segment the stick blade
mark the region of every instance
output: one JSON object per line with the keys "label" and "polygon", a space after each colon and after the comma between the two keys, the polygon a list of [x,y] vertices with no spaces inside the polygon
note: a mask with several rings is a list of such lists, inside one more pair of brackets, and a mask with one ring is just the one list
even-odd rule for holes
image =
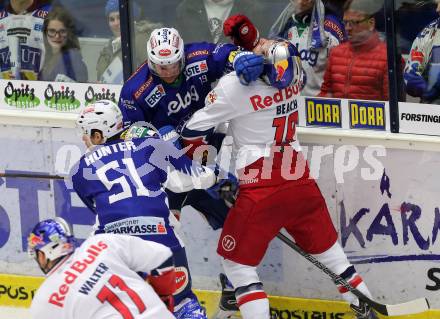
{"label": "stick blade", "polygon": [[429,310],[430,308],[428,301],[426,298],[420,298],[414,300],[399,304],[390,305],[386,305],[387,313],[388,316],[392,316],[407,315],[419,313]]}

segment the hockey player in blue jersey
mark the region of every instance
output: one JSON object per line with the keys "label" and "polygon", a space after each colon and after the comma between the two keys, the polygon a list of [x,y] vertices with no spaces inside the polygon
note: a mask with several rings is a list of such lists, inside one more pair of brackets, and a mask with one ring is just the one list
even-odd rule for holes
{"label": "hockey player in blue jersey", "polygon": [[[257,79],[263,69],[263,58],[250,52],[241,52],[239,48],[232,44],[192,43],[185,45],[177,30],[170,28],[161,28],[153,31],[147,44],[148,60],[136,70],[124,85],[120,94],[119,106],[124,117],[124,126],[130,125],[138,121],[150,122],[156,129],[168,125],[175,126],[177,133],[193,113],[204,106],[205,98],[211,89],[211,85],[225,73],[231,72],[234,67],[243,84]],[[192,206],[204,215],[213,229],[221,228],[228,210],[222,199],[212,199],[204,190],[195,190],[188,193],[177,194],[168,190],[170,208],[178,217],[183,204]],[[208,142],[216,146],[221,145],[222,136],[216,135]]]}
{"label": "hockey player in blue jersey", "polygon": [[[194,112],[204,107],[205,98],[212,88],[212,84],[217,81],[220,77],[234,69],[242,84],[247,84],[257,79],[263,70],[264,59],[260,55],[256,55],[249,51],[245,51],[233,44],[193,43],[185,44],[178,31],[172,28],[163,28],[153,30],[147,43],[148,60],[138,68],[123,86],[120,95],[119,106],[124,118],[124,127],[140,121],[148,122],[157,128],[170,125],[174,127],[179,134],[181,129]],[[170,209],[175,216],[179,217],[183,206],[191,206],[201,213],[213,229],[218,229],[222,227],[229,209],[222,198],[213,199],[205,190],[194,190],[184,193],[177,193],[167,188]],[[213,134],[208,143],[219,148],[224,134]]]}
{"label": "hockey player in blue jersey", "polygon": [[[98,101],[85,108],[78,117],[77,124],[83,131],[85,137],[90,139],[92,147],[80,160],[72,176],[73,187],[85,204],[97,214],[96,233],[122,233],[161,243],[171,248],[175,261],[177,281],[177,290],[174,296],[176,305],[174,315],[179,319],[206,319],[206,314],[191,289],[191,280],[184,246],[170,224],[170,213],[167,203],[167,195],[164,190],[164,185],[175,192],[188,191],[193,188],[205,189],[213,186],[217,181],[217,174],[212,170],[192,161],[180,150],[171,143],[163,141],[158,135],[151,131],[147,131],[146,137],[138,138],[123,128],[123,118],[118,106],[110,101]],[[126,134],[130,134],[130,139],[123,140]]]}

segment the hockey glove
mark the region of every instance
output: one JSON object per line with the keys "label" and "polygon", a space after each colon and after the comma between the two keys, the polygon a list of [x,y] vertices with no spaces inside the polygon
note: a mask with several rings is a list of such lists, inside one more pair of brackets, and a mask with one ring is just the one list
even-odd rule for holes
{"label": "hockey glove", "polygon": [[173,295],[176,290],[176,276],[174,267],[171,269],[163,272],[159,272],[153,271],[151,275],[147,277],[147,281],[172,313],[174,310],[174,300]]}
{"label": "hockey glove", "polygon": [[131,140],[135,138],[140,138],[151,137],[156,135],[157,137],[157,132],[149,127],[145,126],[141,126],[134,124],[133,124],[126,130],[121,134],[121,138],[122,138],[127,141],[127,140]]}
{"label": "hockey glove", "polygon": [[252,82],[257,80],[262,73],[264,68],[264,60],[263,56],[255,54],[251,52],[245,51],[237,54],[235,58],[233,63],[236,73],[239,78],[241,84],[247,85]]}
{"label": "hockey glove", "polygon": [[219,168],[217,164],[214,166],[207,166],[214,171],[217,179],[215,184],[206,190],[211,197],[215,199],[223,199],[229,208],[234,204],[237,191],[238,191],[238,180],[234,175]]}
{"label": "hockey glove", "polygon": [[173,126],[169,125],[165,125],[167,126],[160,127],[158,131],[162,139],[165,141],[171,142],[178,150],[182,149],[182,146],[180,142],[180,137]]}
{"label": "hockey glove", "polygon": [[235,45],[240,46],[249,51],[252,51],[259,41],[259,33],[254,25],[247,16],[239,14],[232,16],[225,20],[223,27],[223,32],[225,36],[230,37]]}
{"label": "hockey glove", "polygon": [[159,296],[162,301],[166,306],[169,311],[172,312],[174,311],[174,299],[173,295],[169,295],[167,296]]}
{"label": "hockey glove", "polygon": [[411,71],[404,74],[404,78],[406,86],[406,90],[409,95],[416,97],[421,97],[426,90],[427,88],[427,84],[423,77]]}

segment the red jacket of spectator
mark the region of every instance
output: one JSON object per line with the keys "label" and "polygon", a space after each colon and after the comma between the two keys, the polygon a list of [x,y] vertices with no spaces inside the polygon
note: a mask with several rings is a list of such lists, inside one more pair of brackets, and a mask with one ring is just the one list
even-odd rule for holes
{"label": "red jacket of spectator", "polygon": [[372,100],[388,100],[388,78],[387,55],[386,44],[380,40],[376,30],[365,42],[357,46],[353,46],[349,41],[341,44],[330,51],[328,64],[324,75],[324,79],[319,96],[324,97],[346,98]]}

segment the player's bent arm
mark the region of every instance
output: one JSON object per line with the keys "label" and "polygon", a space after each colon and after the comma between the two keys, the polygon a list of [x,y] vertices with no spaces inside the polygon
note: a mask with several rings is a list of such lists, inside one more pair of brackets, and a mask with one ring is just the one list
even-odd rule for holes
{"label": "player's bent arm", "polygon": [[158,243],[141,239],[136,236],[117,236],[117,245],[121,244],[117,250],[121,258],[126,264],[128,268],[137,272],[144,272],[148,274],[147,280],[149,283],[171,311],[173,311],[174,303],[172,296],[176,289],[176,284],[174,262],[171,250],[167,247]]}
{"label": "player's bent arm", "polygon": [[153,269],[147,279],[149,283],[167,306],[170,311],[174,311],[174,300],[173,295],[177,289],[175,268],[174,265],[173,257],[171,257],[165,261],[165,262],[155,269]]}
{"label": "player's bent arm", "polygon": [[176,192],[182,192],[190,190],[194,188],[199,189],[203,189],[208,188],[214,184],[216,180],[216,177],[213,171],[203,166],[198,161],[193,161],[185,154],[185,150],[177,149],[173,143],[159,139],[151,139],[150,144],[154,149],[154,151],[150,156],[149,160],[151,164],[159,169],[166,174],[170,174],[171,178],[168,179],[167,188]]}
{"label": "player's bent arm", "polygon": [[244,114],[248,112],[245,108],[238,105],[240,103],[233,103],[229,97],[243,96],[242,90],[246,89],[241,86],[234,71],[222,78],[216,87],[207,96],[205,100],[205,107],[195,112],[191,118],[186,124],[181,133],[182,138],[185,145],[190,145],[196,147],[200,145],[206,138],[210,134],[222,124],[236,117]]}
{"label": "player's bent arm", "polygon": [[32,303],[30,309],[30,318],[33,319],[37,319],[58,318],[59,314],[53,312],[55,308],[51,307],[47,307],[47,301],[43,299],[42,293],[44,289],[44,281],[43,283],[37,291],[32,301]]}
{"label": "player's bent arm", "polygon": [[116,249],[116,252],[123,262],[132,270],[138,272],[144,272],[149,273],[153,270],[158,268],[171,258],[172,254],[171,250],[167,247],[158,243],[141,239],[137,237],[125,235],[104,234],[100,236],[107,236]]}
{"label": "player's bent arm", "polygon": [[200,171],[196,174],[190,175],[177,170],[173,169],[169,172],[167,182],[165,183],[165,187],[176,193],[187,192],[193,189],[205,189],[210,187],[215,184],[216,180],[216,175],[212,169],[205,167],[201,166],[196,170]]}
{"label": "player's bent arm", "polygon": [[130,86],[126,84],[122,88],[119,99],[118,104],[119,109],[120,109],[123,116],[124,125],[128,126],[129,125],[139,122],[148,122],[152,119],[148,109],[142,107],[135,98],[135,90]]}

